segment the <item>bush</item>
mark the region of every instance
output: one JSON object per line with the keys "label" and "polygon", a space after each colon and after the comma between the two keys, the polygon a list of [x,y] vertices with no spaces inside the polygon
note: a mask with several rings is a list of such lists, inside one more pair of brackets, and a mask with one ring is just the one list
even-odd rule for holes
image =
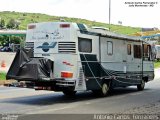
{"label": "bush", "polygon": [[6,80],[6,73],[0,72],[0,80]]}

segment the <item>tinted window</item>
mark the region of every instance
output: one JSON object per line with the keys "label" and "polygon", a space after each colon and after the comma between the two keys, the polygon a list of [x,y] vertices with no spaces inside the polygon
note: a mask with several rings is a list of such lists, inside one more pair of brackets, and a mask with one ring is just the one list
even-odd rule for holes
{"label": "tinted window", "polygon": [[144,44],[143,47],[143,59],[146,60],[152,60],[150,59],[151,53],[151,46],[146,44]]}
{"label": "tinted window", "polygon": [[92,51],[92,40],[90,39],[84,38],[80,38],[79,36],[78,41],[78,46],[79,52],[86,52],[91,53]]}
{"label": "tinted window", "polygon": [[134,45],[134,58],[141,58],[141,45]]}
{"label": "tinted window", "polygon": [[143,56],[145,57],[149,57],[149,46],[144,44],[143,47],[143,53],[144,51]]}
{"label": "tinted window", "polygon": [[81,32],[82,31],[87,31],[86,26],[85,28],[84,24],[77,24]]}

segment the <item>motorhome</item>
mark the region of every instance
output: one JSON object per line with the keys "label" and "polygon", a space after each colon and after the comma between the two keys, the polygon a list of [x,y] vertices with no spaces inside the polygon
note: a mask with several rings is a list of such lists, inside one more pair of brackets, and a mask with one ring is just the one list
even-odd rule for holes
{"label": "motorhome", "polygon": [[146,42],[139,37],[135,37],[123,35],[108,31],[107,29],[95,28],[89,28],[84,24],[64,22],[45,22],[43,23],[37,23],[29,24],[28,26],[25,44],[25,49],[20,49],[17,53],[13,62],[7,74],[7,79],[15,79],[19,81],[27,81],[31,82],[36,90],[41,90],[62,91],[66,95],[74,95],[78,91],[86,91],[90,90],[94,93],[99,95],[106,96],[111,89],[118,87],[137,86],[137,90],[143,90],[146,82],[150,81],[154,79],[154,67],[152,59],[151,45]]}

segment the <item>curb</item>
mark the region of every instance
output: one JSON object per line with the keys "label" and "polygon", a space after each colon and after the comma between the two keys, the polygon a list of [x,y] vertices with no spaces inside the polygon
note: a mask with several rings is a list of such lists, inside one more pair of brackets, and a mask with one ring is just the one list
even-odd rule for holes
{"label": "curb", "polygon": [[14,82],[16,81],[14,80],[0,80],[0,85],[8,86]]}

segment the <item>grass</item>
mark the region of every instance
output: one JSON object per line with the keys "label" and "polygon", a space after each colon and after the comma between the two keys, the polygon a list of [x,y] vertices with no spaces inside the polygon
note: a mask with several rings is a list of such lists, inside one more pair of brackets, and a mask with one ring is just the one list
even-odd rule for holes
{"label": "grass", "polygon": [[160,61],[155,61],[154,64],[155,69],[156,68],[160,68]]}
{"label": "grass", "polygon": [[[27,26],[27,24],[37,22],[47,22],[51,21],[53,22],[60,21],[60,19],[64,19],[66,22],[70,22],[81,23],[85,24],[90,27],[93,26],[104,27],[109,28],[109,24],[93,21],[90,21],[85,19],[77,18],[73,18],[58,16],[52,16],[44,14],[36,13],[25,13],[17,12],[11,11],[13,12],[7,11],[3,11],[5,12],[0,12],[0,18],[4,20],[5,20],[5,24],[7,24],[10,19],[14,19],[20,22],[20,24],[19,29],[23,29],[25,30]],[[110,29],[111,27],[111,31],[113,31],[117,33],[125,34],[129,35],[133,34],[137,32],[140,32],[140,28],[127,26],[117,25],[111,24]]]}
{"label": "grass", "polygon": [[6,80],[6,73],[0,73],[0,80]]}

